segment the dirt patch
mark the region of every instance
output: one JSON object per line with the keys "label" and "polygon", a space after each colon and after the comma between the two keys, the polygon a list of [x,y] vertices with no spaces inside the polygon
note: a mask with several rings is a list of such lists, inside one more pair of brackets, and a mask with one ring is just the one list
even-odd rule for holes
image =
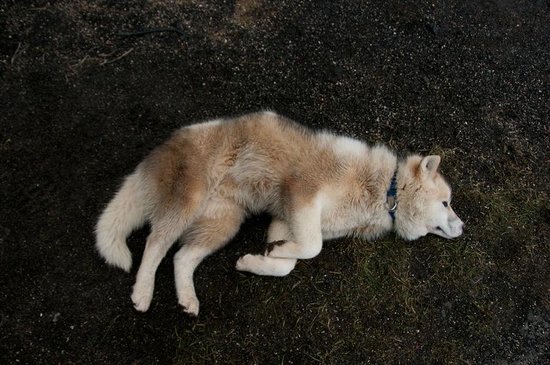
{"label": "dirt patch", "polygon": [[[0,358],[3,363],[342,363],[512,363],[535,364],[548,362],[550,309],[548,181],[550,170],[549,5],[544,1],[337,2],[197,1],[107,1],[3,2],[0,6],[0,217]],[[129,297],[137,262],[131,275],[107,267],[94,251],[93,228],[98,215],[123,178],[154,147],[178,127],[196,121],[269,108],[317,129],[325,128],[370,142],[383,142],[400,151],[442,154],[442,170],[454,186],[453,205],[468,226],[465,236],[451,242],[429,237],[409,244],[391,236],[372,244],[346,239],[328,242],[319,257],[299,263],[291,275],[281,279],[239,274],[233,267],[239,255],[263,249],[268,216],[251,218],[228,247],[203,262],[195,276],[201,312],[197,319],[187,318],[176,305],[171,252],[159,268],[153,304],[146,315],[134,312]],[[147,227],[128,238],[135,262],[140,260]],[[162,28],[181,29],[138,36],[120,34]]]}

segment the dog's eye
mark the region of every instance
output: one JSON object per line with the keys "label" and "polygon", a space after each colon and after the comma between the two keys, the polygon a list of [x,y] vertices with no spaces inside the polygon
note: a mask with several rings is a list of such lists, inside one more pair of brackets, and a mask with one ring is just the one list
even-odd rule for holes
{"label": "dog's eye", "polygon": [[443,201],[442,203],[444,207],[448,207],[448,202],[447,201]]}

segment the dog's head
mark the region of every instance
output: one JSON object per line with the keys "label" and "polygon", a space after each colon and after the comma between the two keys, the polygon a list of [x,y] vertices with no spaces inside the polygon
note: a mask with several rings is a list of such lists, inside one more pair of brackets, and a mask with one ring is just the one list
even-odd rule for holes
{"label": "dog's head", "polygon": [[405,162],[400,165],[397,180],[398,187],[397,192],[397,198],[398,204],[395,221],[395,229],[400,236],[408,240],[413,240],[430,233],[449,239],[462,235],[464,224],[451,208],[451,188],[437,170],[441,160],[439,156],[435,155],[423,157],[415,155],[407,158]]}

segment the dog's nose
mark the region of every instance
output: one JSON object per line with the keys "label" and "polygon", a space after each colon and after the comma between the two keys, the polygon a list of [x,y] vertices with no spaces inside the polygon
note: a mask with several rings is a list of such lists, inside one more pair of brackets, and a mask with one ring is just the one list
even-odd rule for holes
{"label": "dog's nose", "polygon": [[465,225],[463,221],[459,219],[458,219],[454,222],[453,222],[452,226],[451,226],[457,236],[458,236],[462,235],[464,228]]}
{"label": "dog's nose", "polygon": [[464,222],[460,221],[459,228],[459,232],[462,234],[464,232],[465,224]]}

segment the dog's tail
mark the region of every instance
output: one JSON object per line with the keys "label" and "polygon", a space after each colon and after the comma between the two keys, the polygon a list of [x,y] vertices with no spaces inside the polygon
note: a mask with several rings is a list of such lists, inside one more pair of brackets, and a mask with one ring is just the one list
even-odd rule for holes
{"label": "dog's tail", "polygon": [[96,247],[100,254],[108,264],[118,267],[128,272],[130,270],[132,263],[131,253],[126,243],[127,236],[135,229],[144,224],[147,213],[143,178],[138,170],[127,177],[126,178],[120,189],[101,214],[96,227]]}

